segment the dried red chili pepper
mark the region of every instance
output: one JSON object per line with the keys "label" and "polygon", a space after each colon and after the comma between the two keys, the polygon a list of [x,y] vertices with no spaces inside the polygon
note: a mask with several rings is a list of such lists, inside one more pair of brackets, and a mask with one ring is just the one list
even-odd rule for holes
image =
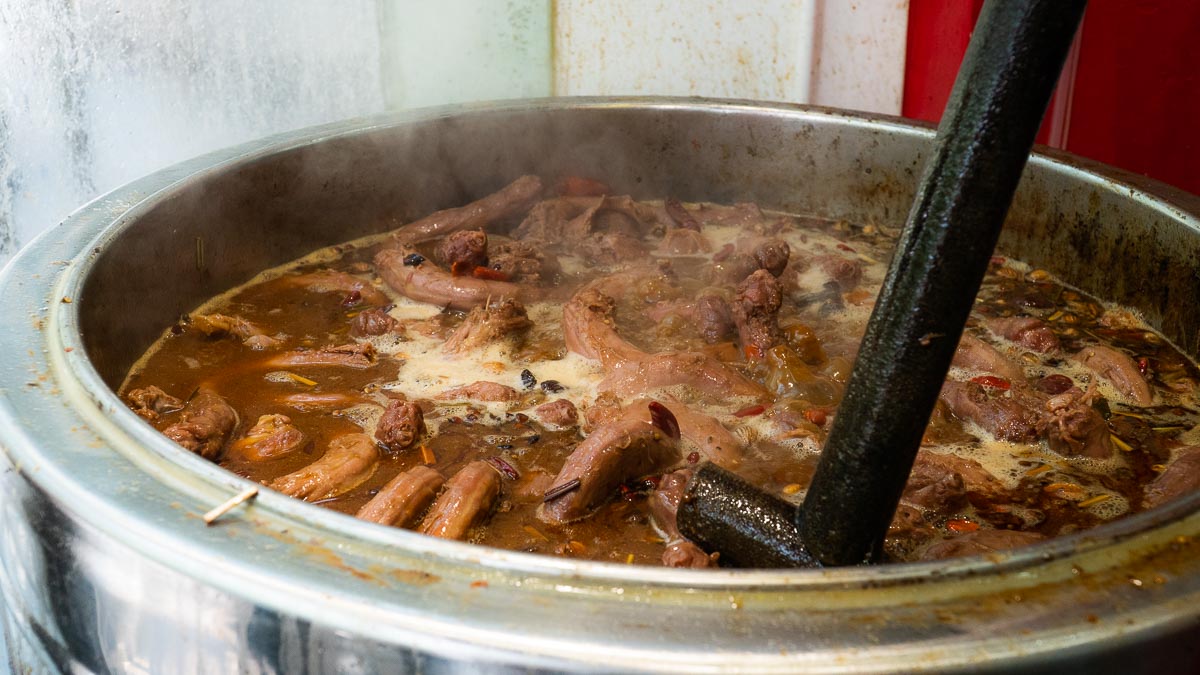
{"label": "dried red chili pepper", "polygon": [[999,377],[988,375],[973,377],[970,381],[980,385],[1006,391],[1011,388],[1011,383],[1007,380]]}
{"label": "dried red chili pepper", "polygon": [[740,418],[743,417],[755,416],[763,413],[766,409],[764,405],[752,405],[734,412],[733,415]]}
{"label": "dried red chili pepper", "polygon": [[476,266],[473,271],[473,276],[480,279],[495,281],[502,281],[506,282],[510,280],[509,275],[505,272],[481,266]]}

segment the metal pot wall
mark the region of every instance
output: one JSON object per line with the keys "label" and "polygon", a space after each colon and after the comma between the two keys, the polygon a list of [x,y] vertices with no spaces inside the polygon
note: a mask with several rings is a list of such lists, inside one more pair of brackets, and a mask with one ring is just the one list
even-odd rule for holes
{"label": "metal pot wall", "polygon": [[[3,446],[0,541],[6,631],[17,663],[72,672],[219,673],[397,672],[407,670],[787,670],[836,671],[1062,669],[1166,672],[1200,658],[1200,495],[1081,534],[991,557],[854,569],[697,572],[561,560],[443,541],[359,521],[269,492],[208,528],[198,516],[250,484],[174,446],[126,409],[110,389],[162,329],[201,300],[317,247],[394,227],[414,217],[482,195],[522,173],[596,175],[637,196],[721,201],[752,200],[773,208],[864,222],[902,224],[932,131],[893,120],[818,109],[689,100],[581,100],[519,102],[437,109],[304,130],[209,155],[150,176],[94,201],[33,243],[5,270],[0,286],[8,307],[0,335],[0,442]],[[1150,321],[1194,357],[1200,346],[1200,199],[1070,157],[1050,154],[1031,161],[1000,248],[1064,276],[1089,292],[1142,309]]]}

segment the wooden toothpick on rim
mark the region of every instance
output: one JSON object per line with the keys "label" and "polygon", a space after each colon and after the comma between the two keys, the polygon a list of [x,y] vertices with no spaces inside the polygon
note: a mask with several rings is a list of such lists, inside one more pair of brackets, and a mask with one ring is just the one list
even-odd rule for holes
{"label": "wooden toothpick on rim", "polygon": [[258,487],[252,486],[235,495],[223,503],[212,509],[203,515],[203,519],[206,525],[210,526],[219,518],[237,506],[256,497],[259,491]]}

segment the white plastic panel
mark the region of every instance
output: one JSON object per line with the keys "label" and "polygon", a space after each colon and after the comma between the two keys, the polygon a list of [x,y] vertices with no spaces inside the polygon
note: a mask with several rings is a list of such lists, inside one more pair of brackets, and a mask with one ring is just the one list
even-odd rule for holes
{"label": "white plastic panel", "polygon": [[803,102],[809,100],[815,0],[704,0],[557,0],[555,34],[555,92],[560,95],[689,95]]}

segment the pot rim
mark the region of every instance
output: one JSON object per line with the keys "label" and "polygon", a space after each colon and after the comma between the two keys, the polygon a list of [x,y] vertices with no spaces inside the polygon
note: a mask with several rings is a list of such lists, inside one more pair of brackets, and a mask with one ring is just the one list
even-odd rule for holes
{"label": "pot rim", "polygon": [[[181,522],[254,484],[176,446],[126,408],[87,359],[80,328],[79,305],[67,299],[80,297],[93,261],[119,240],[123,228],[194,180],[287,151],[340,137],[445,118],[508,112],[624,108],[797,117],[926,138],[934,136],[930,127],[891,117],[796,105],[723,100],[630,97],[525,100],[452,105],[356,119],[290,132],[214,152],[164,169],[93,200],[25,248],[0,275],[0,288],[15,287],[37,325],[21,330],[20,346],[31,350],[33,369],[58,389],[58,411],[72,418],[109,456],[91,452],[85,461],[108,465],[119,456],[137,481],[136,498],[184,504],[169,516],[125,509],[112,502],[121,490],[87,483],[94,475],[77,476],[78,460],[65,450],[46,447],[47,431],[34,429],[10,391],[0,401],[0,437],[11,439],[4,451],[35,485],[91,526],[117,539],[137,535],[131,547],[166,565],[221,588],[246,593],[269,605],[286,606],[293,570],[221,555],[236,548],[227,538],[268,534],[291,546],[289,531],[322,539],[309,543],[317,559],[332,550],[347,570],[319,593],[325,598],[351,604],[372,592],[371,582],[355,576],[369,567],[358,562],[380,558],[408,569],[432,568],[436,575],[516,579],[557,592],[610,595],[633,584],[639,597],[651,602],[656,588],[677,602],[683,593],[726,597],[731,591],[771,595],[773,591],[839,593],[929,586],[931,582],[984,592],[1069,579],[1082,560],[1101,567],[1126,560],[1128,552],[1113,553],[1127,542],[1142,551],[1158,551],[1180,537],[1200,532],[1200,493],[1085,531],[997,555],[841,569],[693,571],[564,559],[448,541],[369,523],[263,489],[253,504],[225,516],[220,527],[204,528],[199,539],[188,542],[177,528]],[[1129,196],[1200,231],[1200,197],[1065,153],[1043,151],[1031,158],[1031,164],[1063,171],[1108,190],[1127,190]],[[35,263],[55,255],[68,260],[60,273],[39,275]],[[54,431],[60,438],[77,432],[65,427]],[[995,588],[984,591],[976,582],[985,580]],[[317,620],[333,618],[308,609]]]}

